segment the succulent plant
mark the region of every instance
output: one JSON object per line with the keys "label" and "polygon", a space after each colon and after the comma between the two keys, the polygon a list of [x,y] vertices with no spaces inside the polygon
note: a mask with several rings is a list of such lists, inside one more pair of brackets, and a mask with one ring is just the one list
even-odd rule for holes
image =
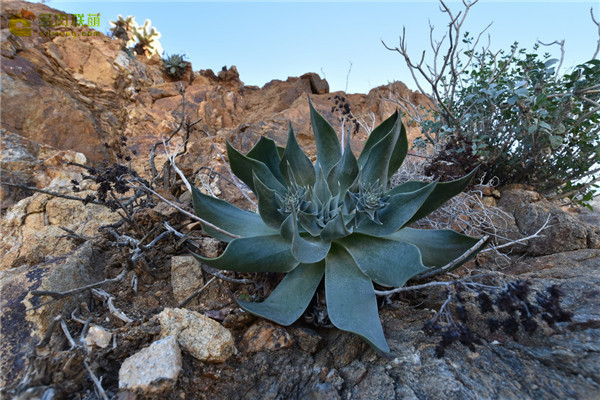
{"label": "succulent plant", "polygon": [[134,16],[130,16],[124,17],[122,15],[118,15],[117,21],[110,21],[111,28],[110,29],[112,38],[113,36],[122,40],[125,46],[133,46],[135,43],[134,37],[134,33],[138,26]]}
{"label": "succulent plant", "polygon": [[163,64],[166,74],[172,77],[177,78],[181,77],[185,71],[189,63],[184,59],[185,55],[178,54],[174,54],[163,59]]}
{"label": "succulent plant", "polygon": [[162,47],[158,39],[162,36],[155,27],[151,27],[151,21],[147,18],[143,26],[135,26],[133,32],[137,41],[133,49],[140,55],[145,55],[149,58],[156,54],[160,54],[163,52]]}
{"label": "succulent plant", "polygon": [[314,166],[297,142],[291,124],[285,149],[276,146],[273,140],[262,137],[245,156],[227,142],[227,149],[231,170],[257,195],[258,213],[240,209],[225,201],[204,194],[193,187],[193,203],[196,214],[207,222],[203,224],[204,231],[218,239],[229,243],[220,257],[208,258],[195,254],[198,260],[216,268],[241,272],[278,272],[287,274],[270,295],[262,302],[237,301],[246,311],[286,326],[297,320],[305,311],[323,278],[328,314],[333,326],[359,335],[380,353],[390,353],[381,325],[373,283],[388,287],[401,287],[414,276],[441,268],[471,249],[479,240],[450,230],[423,230],[406,227],[411,223],[426,216],[464,189],[470,182],[474,172],[458,180],[444,183],[409,181],[393,188],[388,187],[389,179],[400,167],[407,153],[408,143],[405,129],[397,111],[373,130],[358,158],[353,154],[348,136],[343,150],[333,127],[316,110],[309,98],[310,116],[317,148],[317,157]]}

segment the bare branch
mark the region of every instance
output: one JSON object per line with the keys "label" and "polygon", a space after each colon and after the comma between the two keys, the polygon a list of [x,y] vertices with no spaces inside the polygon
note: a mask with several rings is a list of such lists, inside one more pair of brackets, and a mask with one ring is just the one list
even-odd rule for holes
{"label": "bare branch", "polygon": [[596,59],[600,51],[600,22],[596,20],[596,19],[593,12],[593,7],[590,8],[590,13],[593,23],[597,26],[598,32],[598,36],[599,36],[594,54],[592,55],[592,59]]}
{"label": "bare branch", "polygon": [[38,188],[15,183],[5,182],[1,182],[2,185],[4,185],[32,191],[50,195],[53,196],[66,199],[102,205],[105,204],[97,200],[90,200],[83,198],[79,198],[81,197],[67,195],[56,192]]}
{"label": "bare branch", "polygon": [[109,398],[106,393],[102,387],[100,378],[99,380],[91,369],[87,361],[88,360],[84,360],[84,365],[93,382],[98,393],[102,399],[103,400],[109,400]]}
{"label": "bare branch", "polygon": [[208,282],[182,302],[178,305],[178,308],[182,308],[186,305],[197,296],[211,284],[218,277],[212,277]]}
{"label": "bare branch", "polygon": [[79,346],[75,341],[69,331],[64,319],[60,318],[60,325],[62,330],[69,342],[71,346],[71,349],[79,347]]}
{"label": "bare branch", "polygon": [[374,290],[377,296],[387,296],[398,293],[416,290],[420,290],[425,289],[431,287],[444,286],[446,287],[470,281],[475,278],[480,277],[491,276],[495,274],[487,273],[489,274],[482,274],[471,276],[456,280],[450,281],[436,281],[418,285],[401,287],[385,291]]}
{"label": "bare branch", "polygon": [[533,234],[526,237],[510,241],[511,242],[501,245],[497,246],[493,246],[489,249],[485,249],[480,252],[482,253],[507,247],[512,246],[516,244],[522,244],[527,241],[541,236],[540,233],[549,227],[548,224],[550,219],[550,215],[548,215],[547,219],[541,227]]}
{"label": "bare branch", "polygon": [[561,51],[561,55],[558,66],[557,67],[555,73],[555,81],[557,81],[559,77],[559,71],[562,65],[564,60],[565,53],[564,44],[565,46],[565,41],[564,39],[562,40],[556,40],[552,42],[548,43],[545,43],[539,40],[537,40],[538,43],[544,46],[551,46],[555,44],[559,45],[560,51]]}
{"label": "bare branch", "polygon": [[210,134],[206,130],[202,130],[207,136],[211,142],[213,148],[217,153],[228,171],[231,178],[231,180],[234,184],[248,201],[256,207],[257,203],[249,197],[243,187],[243,183],[239,181],[239,180],[233,173],[229,165],[225,159],[223,155],[217,147],[212,138]]}
{"label": "bare branch", "polygon": [[101,298],[108,308],[110,313],[119,319],[126,323],[130,323],[134,321],[128,317],[120,310],[114,305],[114,297],[105,291],[101,289],[92,289],[92,293],[96,296]]}
{"label": "bare branch", "polygon": [[478,242],[459,257],[447,264],[441,267],[424,273],[417,276],[416,279],[423,279],[429,277],[451,270],[458,265],[462,263],[470,257],[488,242],[489,236],[487,235],[482,237]]}
{"label": "bare branch", "polygon": [[196,215],[185,210],[179,206],[172,202],[168,200],[153,190],[144,185],[140,180],[136,178],[135,181],[141,185],[140,188],[148,191],[158,197],[163,201],[169,205],[175,208],[187,216],[202,223],[211,228],[230,237],[235,238],[241,238],[241,236],[233,234],[224,230]]}
{"label": "bare branch", "polygon": [[128,271],[128,268],[123,268],[123,270],[114,278],[105,279],[101,281],[67,291],[61,292],[42,290],[35,290],[31,291],[32,295],[43,296],[49,296],[58,299],[64,298],[70,296],[111,283],[120,282],[125,276]]}
{"label": "bare branch", "polygon": [[52,319],[44,335],[44,336],[37,345],[39,347],[46,346],[50,341],[52,335],[56,327],[57,323],[62,320],[62,315],[58,315]]}

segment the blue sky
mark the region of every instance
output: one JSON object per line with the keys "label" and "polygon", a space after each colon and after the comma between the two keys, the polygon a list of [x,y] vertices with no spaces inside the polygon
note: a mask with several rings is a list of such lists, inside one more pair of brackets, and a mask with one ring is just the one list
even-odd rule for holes
{"label": "blue sky", "polygon": [[[398,36],[405,25],[409,49],[416,58],[424,50],[429,50],[429,20],[435,27],[439,38],[448,22],[446,16],[440,12],[437,1],[336,2],[296,2],[274,1],[267,2],[231,1],[212,2],[196,1],[177,2],[153,1],[120,2],[112,1],[67,1],[53,0],[47,5],[72,13],[101,13],[101,32],[108,32],[110,20],[116,20],[117,15],[134,15],[139,25],[149,18],[162,35],[160,41],[166,53],[186,53],[195,70],[211,68],[217,72],[223,66],[236,65],[245,84],[261,86],[273,79],[284,79],[314,71],[328,80],[332,91],[345,90],[348,75],[348,93],[363,93],[394,80],[401,80],[411,88],[415,87],[400,55],[385,49],[380,40],[392,46],[398,45]],[[547,42],[565,38],[566,55],[564,69],[590,59],[596,46],[597,30],[590,17],[590,7],[594,8],[595,20],[600,20],[599,1],[506,1],[482,0],[471,9],[466,22],[466,31],[477,33],[491,22],[491,49],[507,49],[515,40],[529,49],[538,39]],[[451,8],[458,11],[463,4],[456,1],[447,1]],[[555,45],[552,52],[559,55]]]}

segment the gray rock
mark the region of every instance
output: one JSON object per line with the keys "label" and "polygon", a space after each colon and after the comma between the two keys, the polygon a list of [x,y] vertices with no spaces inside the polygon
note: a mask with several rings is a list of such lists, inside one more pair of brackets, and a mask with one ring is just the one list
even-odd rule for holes
{"label": "gray rock", "polygon": [[[174,296],[178,303],[181,303],[197,290],[204,285],[202,270],[198,262],[193,256],[173,256],[171,259],[171,284]],[[188,304],[191,305],[197,304],[197,298]]]}
{"label": "gray rock", "polygon": [[[392,352],[392,358],[379,357],[356,336],[334,330],[324,331],[323,344],[313,356],[295,346],[275,352],[259,352],[233,364],[234,372],[221,378],[213,388],[214,399],[242,398],[301,399],[499,399],[597,399],[600,392],[600,274],[600,250],[585,249],[524,260],[507,269],[498,282],[527,278],[534,289],[542,289],[551,284],[558,284],[564,293],[561,303],[564,309],[574,312],[573,323],[559,323],[558,331],[540,329],[532,335],[519,334],[518,342],[503,333],[491,334],[482,330],[483,341],[473,353],[458,343],[449,347],[444,358],[436,358],[434,350],[440,339],[426,336],[420,328],[432,315],[431,309],[438,309],[445,298],[444,290],[439,290],[439,300],[433,293],[425,301],[424,308],[401,306],[396,310],[384,310],[380,312],[386,336]],[[474,330],[483,325],[486,317],[474,312],[469,317]]]}
{"label": "gray rock", "polygon": [[29,291],[36,290],[65,291],[102,280],[105,260],[101,253],[95,250],[90,242],[86,242],[70,254],[63,257],[49,258],[46,262],[35,265],[26,265],[0,272],[0,291],[2,295],[0,313],[2,324],[2,341],[0,341],[0,368],[2,380],[1,385],[20,379],[29,362],[30,357],[35,346],[45,334],[52,319],[61,314],[65,316],[65,310],[72,310],[85,294],[78,295],[50,302],[48,297],[33,296]]}
{"label": "gray rock", "polygon": [[229,331],[217,322],[199,313],[183,309],[166,308],[157,316],[161,326],[161,337],[171,336],[175,336],[180,346],[187,351],[198,360],[213,363],[219,363],[223,362],[236,352],[233,337]]}
{"label": "gray rock", "polygon": [[119,373],[119,389],[136,391],[145,394],[157,394],[166,391],[175,384],[182,369],[182,358],[180,349],[174,336],[169,336],[151,344],[149,347],[143,349],[125,360],[121,366]]}
{"label": "gray rock", "polygon": [[548,220],[550,226],[540,233],[543,236],[529,240],[528,252],[531,255],[545,255],[588,248],[600,248],[600,230],[580,220],[574,215],[564,211],[545,199],[535,192],[519,189],[511,189],[503,192],[499,203],[500,207],[513,214],[518,228],[524,236],[532,235]]}

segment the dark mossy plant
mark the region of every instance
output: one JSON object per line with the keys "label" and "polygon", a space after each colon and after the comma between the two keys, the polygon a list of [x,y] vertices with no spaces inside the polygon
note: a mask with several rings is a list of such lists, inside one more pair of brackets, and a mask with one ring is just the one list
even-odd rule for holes
{"label": "dark mossy plant", "polygon": [[390,353],[379,317],[373,282],[385,287],[401,287],[414,276],[441,268],[471,249],[479,240],[448,230],[418,230],[405,226],[426,216],[463,190],[470,183],[473,173],[458,180],[444,183],[410,181],[390,189],[389,180],[402,164],[408,149],[406,131],[397,112],[373,130],[358,158],[352,153],[349,137],[343,149],[333,128],[316,110],[309,99],[311,121],[317,148],[317,159],[314,165],[298,145],[291,124],[286,149],[277,147],[272,140],[263,136],[245,156],[227,143],[229,160],[232,170],[254,193],[258,200],[258,213],[240,209],[224,201],[204,194],[194,187],[193,201],[196,214],[209,223],[203,225],[205,232],[229,244],[223,254],[215,259],[195,255],[198,260],[216,268],[241,272],[276,272],[288,274],[264,302],[237,301],[244,310],[283,325],[290,325],[303,314],[324,277],[328,317],[337,328],[358,334],[380,353]]}

